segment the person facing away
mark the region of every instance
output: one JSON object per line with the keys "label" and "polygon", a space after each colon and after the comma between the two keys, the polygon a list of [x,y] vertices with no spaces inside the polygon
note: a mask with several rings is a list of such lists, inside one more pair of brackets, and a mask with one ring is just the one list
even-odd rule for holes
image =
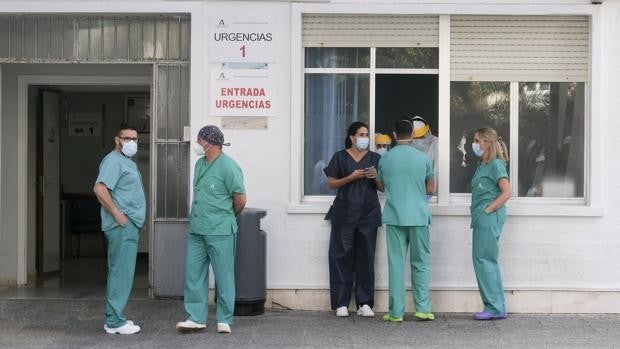
{"label": "person facing away", "polygon": [[133,322],[125,318],[124,312],[133,284],[139,236],[139,231],[143,228],[146,214],[146,201],[141,176],[136,164],[131,158],[137,151],[138,134],[135,127],[127,124],[121,124],[114,139],[116,147],[102,161],[99,167],[99,172],[93,190],[101,206],[102,229],[108,244],[107,251],[107,261],[108,267],[106,301],[106,321],[103,329],[108,333],[131,334],[140,332],[140,327]]}
{"label": "person facing away", "polygon": [[353,284],[355,284],[355,297],[358,315],[365,317],[373,317],[375,279],[374,274],[375,251],[377,230],[381,223],[381,216],[376,183],[377,167],[380,155],[368,150],[370,139],[367,125],[358,121],[351,124],[348,129],[344,149],[335,153],[324,171],[328,179],[329,188],[338,190],[333,203],[325,219],[331,221],[331,230],[328,257],[329,263],[331,308],[336,311],[336,316],[343,317],[349,316],[348,310]]}
{"label": "person facing away", "polygon": [[186,241],[184,307],[188,315],[187,319],[176,324],[176,329],[182,333],[198,331],[206,328],[209,285],[209,265],[213,269],[216,286],[217,303],[216,310],[217,333],[230,333],[233,320],[235,297],[235,279],[234,268],[237,227],[236,216],[241,213],[246,203],[246,198],[242,171],[236,162],[222,151],[222,145],[230,145],[224,142],[224,135],[218,127],[211,125],[202,127],[193,146],[196,153],[200,156],[195,165],[193,185],[194,190]]}
{"label": "person facing away", "polygon": [[438,175],[438,165],[439,161],[438,156],[439,139],[431,133],[429,123],[422,116],[414,116],[411,120],[413,127],[413,140],[411,144],[412,146],[428,155],[432,162],[435,175],[435,186],[432,195],[437,195]]}
{"label": "person facing away", "polygon": [[434,320],[435,316],[431,312],[431,305],[429,293],[430,267],[430,252],[429,227],[431,216],[426,196],[434,190],[434,174],[431,159],[425,154],[410,145],[413,127],[409,120],[399,120],[394,123],[394,135],[397,144],[380,160],[378,173],[379,189],[385,189],[386,201],[381,221],[386,224],[386,238],[388,257],[389,300],[389,313],[384,315],[383,320],[391,322],[402,322],[406,308],[404,275],[405,271],[405,259],[410,248],[411,277],[416,319],[424,320]]}
{"label": "person facing away", "polygon": [[386,134],[377,133],[374,138],[376,153],[382,156],[386,154],[389,150],[391,146],[391,142],[392,142],[391,138]]}
{"label": "person facing away", "polygon": [[493,128],[481,128],[476,131],[472,145],[473,152],[481,159],[472,180],[471,224],[472,232],[472,259],[479,290],[484,306],[483,310],[472,315],[474,319],[481,320],[505,319],[507,315],[505,305],[504,293],[498,261],[499,249],[499,242],[506,216],[506,209],[505,204],[512,195],[506,165],[508,158],[508,151],[506,145]]}

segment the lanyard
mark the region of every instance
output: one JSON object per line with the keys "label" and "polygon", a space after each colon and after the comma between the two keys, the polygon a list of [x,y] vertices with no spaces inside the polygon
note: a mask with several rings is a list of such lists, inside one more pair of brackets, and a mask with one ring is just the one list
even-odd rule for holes
{"label": "lanyard", "polygon": [[[195,181],[196,186],[211,168],[220,157],[222,155],[220,154],[214,161],[209,164],[208,165],[205,170],[201,172],[198,177]],[[207,162],[206,161],[206,157],[207,156],[203,157],[203,161]]]}

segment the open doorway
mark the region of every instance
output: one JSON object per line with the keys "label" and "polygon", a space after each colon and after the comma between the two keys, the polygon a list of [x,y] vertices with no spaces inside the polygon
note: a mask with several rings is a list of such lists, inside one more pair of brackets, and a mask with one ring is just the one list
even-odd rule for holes
{"label": "open doorway", "polygon": [[[34,225],[28,227],[28,247],[29,265],[36,270],[29,275],[38,275],[34,283],[38,288],[63,292],[68,297],[75,293],[81,297],[104,295],[107,275],[106,243],[100,225],[100,206],[92,191],[101,159],[114,148],[114,136],[119,123],[126,122],[135,125],[139,132],[139,150],[133,159],[140,170],[148,202],[150,202],[150,86],[44,85],[30,85],[28,89],[28,104],[29,124],[37,126],[29,129],[29,148],[37,151],[28,157],[35,174],[36,190],[29,190],[30,202],[36,203]],[[148,260],[150,232],[148,223],[141,232],[133,293],[140,297],[148,298]]]}

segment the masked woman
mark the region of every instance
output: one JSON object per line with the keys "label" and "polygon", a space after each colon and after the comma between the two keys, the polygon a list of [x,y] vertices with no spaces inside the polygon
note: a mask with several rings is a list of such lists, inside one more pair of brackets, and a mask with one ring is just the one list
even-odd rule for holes
{"label": "masked woman", "polygon": [[506,209],[504,205],[512,195],[506,165],[508,161],[508,152],[505,144],[493,128],[482,128],[476,131],[472,145],[472,150],[481,160],[472,180],[471,227],[473,229],[472,258],[477,281],[484,307],[483,311],[472,314],[475,320],[505,319],[507,315],[505,307],[504,292],[498,262],[499,242],[506,216]]}
{"label": "masked woman", "polygon": [[355,282],[355,297],[359,316],[374,317],[374,265],[377,230],[381,223],[381,211],[377,193],[376,176],[380,155],[368,150],[370,140],[368,126],[362,122],[353,122],[348,129],[344,149],[335,153],[324,171],[328,179],[329,189],[338,189],[336,197],[325,219],[331,220],[331,234],[329,248],[329,260],[331,307],[335,310],[337,316],[348,316],[348,306],[350,302],[352,287]]}

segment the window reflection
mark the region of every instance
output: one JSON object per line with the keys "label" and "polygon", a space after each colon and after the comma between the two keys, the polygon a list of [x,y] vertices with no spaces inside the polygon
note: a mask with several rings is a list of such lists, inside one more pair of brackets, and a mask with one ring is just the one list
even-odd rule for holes
{"label": "window reflection", "polygon": [[518,195],[529,197],[584,197],[584,83],[562,83],[528,82],[519,84],[519,182]]}
{"label": "window reflection", "polygon": [[492,127],[497,130],[508,147],[510,143],[509,134],[510,126],[509,122],[510,114],[510,82],[451,82],[451,90],[450,113],[451,117],[450,142],[450,193],[471,193],[471,181],[479,160],[472,152],[471,145],[475,131],[483,127]]}

